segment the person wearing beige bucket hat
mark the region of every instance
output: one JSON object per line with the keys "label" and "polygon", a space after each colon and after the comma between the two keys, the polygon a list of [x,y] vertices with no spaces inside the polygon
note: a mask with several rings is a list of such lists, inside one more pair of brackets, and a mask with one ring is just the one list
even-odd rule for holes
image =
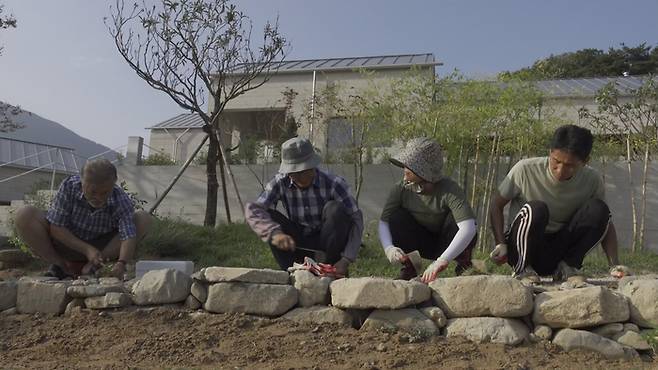
{"label": "person wearing beige bucket hat", "polygon": [[[280,172],[265,186],[264,190],[254,202],[247,203],[245,207],[246,220],[254,232],[270,245],[271,250],[281,269],[285,270],[292,266],[294,262],[303,262],[304,257],[313,255],[315,251],[323,252],[324,258],[318,262],[331,264],[335,267],[337,276],[346,276],[349,264],[355,260],[361,245],[363,229],[363,216],[344,179],[317,168],[322,161],[307,138],[292,138],[282,144]],[[280,201],[288,216],[275,209]]]}
{"label": "person wearing beige bucket hat", "polygon": [[458,275],[472,266],[471,255],[476,239],[476,228],[475,215],[465,197],[464,193],[457,183],[442,174],[443,160],[442,149],[437,142],[428,138],[416,138],[409,141],[403,150],[397,155],[390,159],[391,163],[404,169],[403,179],[392,188],[382,212],[379,223],[379,238],[386,255],[390,262],[396,264],[404,264],[399,277],[407,280],[417,276],[420,268],[416,263],[408,263],[418,252],[421,257],[434,260],[422,275],[421,281],[428,283],[435,279],[439,273],[445,269],[453,259],[457,262],[456,271]]}

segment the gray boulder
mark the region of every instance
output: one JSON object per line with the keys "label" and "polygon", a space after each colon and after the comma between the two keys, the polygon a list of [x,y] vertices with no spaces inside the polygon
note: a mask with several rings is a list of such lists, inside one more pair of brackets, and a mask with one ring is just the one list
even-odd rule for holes
{"label": "gray boulder", "polygon": [[420,312],[429,318],[436,324],[438,328],[444,328],[447,323],[447,319],[445,315],[442,310],[438,307],[423,307],[425,308],[420,308]]}
{"label": "gray boulder", "polygon": [[287,285],[263,284],[235,283],[218,283],[210,285],[208,292],[208,296],[204,305],[204,309],[211,312],[220,313],[236,312],[268,316],[279,316],[286,312],[296,305],[298,301],[298,292],[293,286]]}
{"label": "gray boulder", "polygon": [[28,278],[21,278],[18,283],[16,307],[19,313],[48,313],[59,314],[63,313],[70,299],[65,292],[70,282],[54,281],[48,279]]}
{"label": "gray boulder", "polygon": [[597,352],[609,359],[617,359],[626,357],[624,349],[621,344],[585,330],[576,330],[567,328],[559,331],[558,332],[553,339],[553,343],[559,346],[563,349],[568,352],[575,350],[587,350]]}
{"label": "gray boulder", "polygon": [[297,270],[291,275],[291,279],[294,286],[299,292],[299,305],[302,307],[308,307],[316,305],[325,305],[329,303],[329,286],[333,279],[326,277],[319,277],[306,270]]}
{"label": "gray boulder", "polygon": [[207,297],[208,286],[207,285],[196,280],[195,279],[191,286],[190,292],[192,296],[198,300],[199,302],[203,303],[206,301]]}
{"label": "gray boulder", "polygon": [[162,270],[155,270],[149,271],[143,275],[143,277],[134,284],[132,292],[134,296],[134,302],[138,305],[148,305],[174,303],[184,301],[190,293],[190,289],[192,282],[191,277],[181,271],[174,269],[164,269]]}
{"label": "gray boulder", "polygon": [[630,331],[624,331],[613,336],[612,339],[625,346],[631,347],[636,350],[649,350],[652,348],[645,339],[638,332]]}
{"label": "gray boulder", "polygon": [[615,335],[622,332],[624,329],[624,324],[620,323],[609,323],[611,324],[606,324],[592,329],[591,332],[598,335],[602,336],[606,338],[611,338]]}
{"label": "gray boulder", "polygon": [[533,302],[532,291],[515,278],[503,276],[484,276],[480,275],[437,279],[430,284],[433,299],[444,312],[448,318],[489,316],[502,317],[518,317],[528,315],[533,310]]}
{"label": "gray boulder", "polygon": [[110,292],[124,293],[125,291],[123,284],[119,283],[119,284],[110,285],[106,284],[80,285],[72,285],[67,288],[67,295],[73,298],[83,298],[103,296]]}
{"label": "gray boulder", "polygon": [[620,283],[620,292],[629,298],[630,302],[630,316],[632,321],[639,326],[649,328],[654,327],[658,327],[658,279],[636,279],[627,281],[623,284]]}
{"label": "gray boulder", "polygon": [[534,336],[539,339],[542,340],[548,341],[552,338],[552,334],[553,334],[552,330],[549,326],[543,325],[538,325],[534,328],[533,332]]}
{"label": "gray boulder", "polygon": [[18,286],[16,280],[9,280],[7,281],[0,281],[0,311],[2,311],[16,306]]}
{"label": "gray boulder", "polygon": [[608,323],[628,321],[629,316],[629,306],[627,300],[624,296],[609,289],[597,286],[579,289],[560,291],[549,291],[536,295],[533,316],[533,321],[537,324],[545,324],[553,328],[574,328],[589,327]]}
{"label": "gray boulder", "polygon": [[406,307],[426,301],[430,298],[431,294],[428,286],[420,282],[412,281],[395,280],[380,278],[365,277],[363,278],[346,278],[333,281],[330,286],[332,305],[341,308],[370,309],[368,308],[383,309],[397,309]]}
{"label": "gray boulder", "polygon": [[98,296],[86,298],[84,301],[86,307],[92,309],[98,309],[119,308],[128,306],[132,304],[132,299],[129,294],[118,292],[110,292],[103,296]]}
{"label": "gray boulder", "polygon": [[384,329],[389,329],[400,330],[410,332],[419,332],[426,336],[439,335],[440,331],[434,321],[429,318],[418,310],[411,308],[405,308],[396,310],[374,310],[369,316],[361,328],[366,330],[371,329],[377,330]]}
{"label": "gray boulder", "polygon": [[229,267],[209,267],[204,269],[202,274],[205,281],[210,283],[225,282],[241,282],[267,284],[278,284],[285,285],[289,284],[289,276],[288,272],[284,271],[268,269],[258,269]]}
{"label": "gray boulder", "polygon": [[527,326],[517,319],[486,317],[480,317],[478,318],[463,318],[449,319],[445,328],[446,337],[461,336],[475,342],[488,342],[505,344],[510,345],[516,345],[524,341],[529,336],[529,330]]}
{"label": "gray boulder", "polygon": [[186,308],[190,309],[191,310],[195,310],[199,309],[202,305],[202,303],[196,298],[192,295],[190,294],[186,299],[184,304]]}
{"label": "gray boulder", "polygon": [[302,307],[296,308],[286,313],[282,318],[288,320],[306,324],[310,324],[314,325],[327,323],[348,326],[352,325],[352,317],[348,312],[332,306],[313,306],[311,307]]}

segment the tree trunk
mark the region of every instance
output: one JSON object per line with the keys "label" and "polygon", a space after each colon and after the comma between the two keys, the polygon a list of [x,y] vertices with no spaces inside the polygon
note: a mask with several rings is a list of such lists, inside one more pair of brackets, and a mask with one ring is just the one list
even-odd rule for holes
{"label": "tree trunk", "polygon": [[644,249],[645,223],[646,218],[647,196],[647,180],[648,174],[649,154],[649,142],[645,143],[644,163],[643,167],[642,188],[641,202],[642,206],[642,210],[640,218],[640,227],[638,239],[639,247],[640,251]]}
{"label": "tree trunk", "polygon": [[476,140],[475,155],[474,164],[473,177],[471,197],[470,201],[472,209],[477,209],[477,203],[476,192],[478,176],[478,167],[480,151],[480,135],[476,135]]}
{"label": "tree trunk", "polygon": [[[484,235],[486,229],[485,218],[488,212],[486,208],[490,194],[489,183],[490,185],[493,169],[493,161],[495,154],[496,148],[496,144],[498,140],[498,136],[495,132],[493,138],[492,146],[489,158],[489,162],[487,168],[487,172],[483,197],[483,201],[482,202],[483,206],[478,213],[481,215],[479,219],[484,221],[480,225],[479,235]],[[479,238],[478,243],[479,245],[478,247],[482,252],[484,243],[483,238]]]}
{"label": "tree trunk", "polygon": [[630,145],[630,133],[626,137],[627,157],[627,164],[629,175],[628,177],[629,181],[629,188],[632,213],[632,251],[635,252],[637,244],[637,226],[638,228],[637,220],[637,216],[634,187],[632,172],[631,152]]}
{"label": "tree trunk", "polygon": [[[224,162],[228,159],[223,157],[222,152],[219,148],[219,142],[218,140],[217,147],[218,157],[220,177],[221,180],[222,190],[227,220],[227,223],[232,223],[230,208],[227,189],[225,171],[225,167]],[[221,141],[221,137],[218,130],[217,132],[217,138]]]}
{"label": "tree trunk", "polygon": [[206,167],[207,175],[207,192],[206,209],[204,221],[204,226],[209,226],[213,227],[216,225],[217,203],[217,196],[218,186],[217,175],[218,145],[217,138],[214,127],[210,126],[208,127],[209,135],[209,144]]}

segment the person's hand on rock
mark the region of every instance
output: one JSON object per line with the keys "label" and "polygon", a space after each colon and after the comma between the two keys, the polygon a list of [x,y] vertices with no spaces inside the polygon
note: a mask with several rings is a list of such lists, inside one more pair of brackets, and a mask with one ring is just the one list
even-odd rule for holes
{"label": "person's hand on rock", "polygon": [[295,251],[295,241],[290,235],[280,232],[272,236],[271,243],[277,248],[283,251],[287,251],[291,252]]}
{"label": "person's hand on rock", "polygon": [[429,283],[436,279],[437,275],[448,267],[449,262],[444,259],[440,257],[438,259],[430,264],[422,275],[421,280],[424,283]]}

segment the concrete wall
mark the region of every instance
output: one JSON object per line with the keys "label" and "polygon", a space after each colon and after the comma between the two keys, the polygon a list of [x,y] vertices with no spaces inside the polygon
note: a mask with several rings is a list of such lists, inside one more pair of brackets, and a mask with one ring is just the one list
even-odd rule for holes
{"label": "concrete wall", "polygon": [[[43,181],[50,183],[52,176],[52,171],[34,171],[34,172],[21,176],[5,182],[0,182],[0,202],[9,202],[13,200],[22,200],[25,193],[30,192],[34,184]],[[29,170],[27,169],[6,166],[4,167],[0,167],[0,181],[19,174],[24,173]],[[55,189],[59,186],[58,182],[55,183]]]}
{"label": "concrete wall", "polygon": [[[202,224],[205,210],[206,188],[206,177],[204,169],[198,166],[193,166],[188,169],[169,195],[163,202],[158,212],[162,216],[179,217],[193,223]],[[628,181],[629,177],[624,163],[620,162],[613,165],[608,164],[605,169],[607,199],[613,213],[613,217],[622,245],[628,245],[631,237],[631,211]],[[364,184],[360,200],[360,205],[370,225],[375,225],[391,185],[402,177],[401,170],[391,165],[366,165]],[[123,165],[119,167],[120,177],[128,182],[129,190],[138,192],[140,197],[149,201],[149,206],[163,190],[177,171],[178,167],[161,167],[149,166],[139,167]],[[259,183],[263,178],[268,179],[276,173],[279,165],[254,165],[250,166],[238,165],[232,167],[244,202],[255,199],[262,189]],[[653,250],[658,251],[658,226],[654,221],[658,216],[658,172],[658,165],[652,165],[649,175],[649,183],[647,215],[647,246]],[[353,168],[348,165],[332,165],[324,167],[346,178],[349,184],[353,184]],[[233,187],[229,185],[230,207],[234,219],[242,219],[242,211],[239,206]],[[640,164],[634,166],[633,180],[639,195]],[[220,189],[218,211],[218,220],[226,220]],[[596,163],[594,167],[602,167]]]}

